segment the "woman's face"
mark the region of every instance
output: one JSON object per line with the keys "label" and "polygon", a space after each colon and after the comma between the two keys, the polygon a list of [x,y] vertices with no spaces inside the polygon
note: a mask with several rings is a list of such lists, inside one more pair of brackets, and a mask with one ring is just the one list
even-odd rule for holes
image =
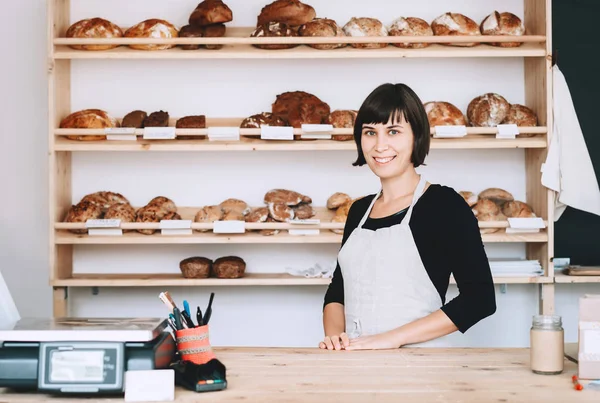
{"label": "woman's face", "polygon": [[385,124],[364,124],[362,129],[361,142],[364,156],[369,167],[376,175],[382,179],[398,176],[404,173],[408,168],[412,166],[411,159],[413,148],[414,137],[410,123],[406,121],[402,113],[395,121],[390,120]]}

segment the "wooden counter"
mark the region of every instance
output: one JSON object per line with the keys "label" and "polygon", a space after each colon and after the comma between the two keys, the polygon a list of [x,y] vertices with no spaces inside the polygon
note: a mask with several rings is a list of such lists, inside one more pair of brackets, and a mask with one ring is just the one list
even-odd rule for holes
{"label": "wooden counter", "polygon": [[[534,375],[529,369],[529,349],[408,349],[372,351],[325,351],[317,349],[251,348],[217,348],[217,357],[227,366],[228,389],[222,391],[199,394],[180,389],[176,391],[176,402],[229,402],[233,401],[256,402],[445,402],[600,402],[600,391],[589,390],[575,391],[570,377],[577,371],[577,366],[565,359],[565,373],[555,376]],[[83,402],[117,402],[123,399],[98,399],[54,398],[43,395],[4,393],[0,390],[0,403],[35,401],[76,403]]]}

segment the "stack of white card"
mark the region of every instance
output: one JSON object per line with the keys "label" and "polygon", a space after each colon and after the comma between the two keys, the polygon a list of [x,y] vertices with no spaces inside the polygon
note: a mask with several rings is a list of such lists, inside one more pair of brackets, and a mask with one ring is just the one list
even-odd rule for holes
{"label": "stack of white card", "polygon": [[493,277],[537,277],[543,275],[544,271],[540,263],[536,260],[514,259],[489,259],[490,266]]}

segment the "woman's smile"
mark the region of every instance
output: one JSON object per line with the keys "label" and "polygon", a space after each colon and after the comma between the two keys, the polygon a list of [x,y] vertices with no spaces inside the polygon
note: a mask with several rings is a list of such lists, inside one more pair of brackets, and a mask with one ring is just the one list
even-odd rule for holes
{"label": "woman's smile", "polygon": [[396,158],[396,155],[392,156],[380,157],[373,157],[374,161],[379,165],[385,165],[389,163]]}

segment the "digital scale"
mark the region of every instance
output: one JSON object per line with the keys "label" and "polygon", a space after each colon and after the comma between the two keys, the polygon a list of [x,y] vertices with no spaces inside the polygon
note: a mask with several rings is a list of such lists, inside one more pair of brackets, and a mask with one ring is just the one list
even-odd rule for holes
{"label": "digital scale", "polygon": [[125,371],[150,370],[168,368],[175,356],[176,350],[175,342],[170,332],[166,331],[168,324],[167,319],[157,318],[59,318],[55,319],[21,319],[10,330],[0,330],[0,387],[30,390],[34,389],[48,393],[124,393]]}

